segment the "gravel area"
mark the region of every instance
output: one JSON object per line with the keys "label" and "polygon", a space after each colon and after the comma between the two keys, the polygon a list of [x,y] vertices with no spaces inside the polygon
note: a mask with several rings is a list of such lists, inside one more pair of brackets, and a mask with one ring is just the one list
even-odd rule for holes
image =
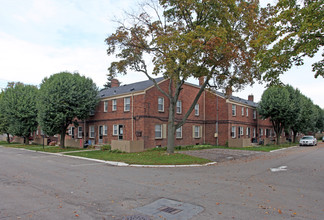
{"label": "gravel area", "polygon": [[249,151],[240,150],[220,149],[204,149],[206,150],[188,151],[184,151],[178,152],[185,154],[197,157],[208,159],[212,161],[219,162],[229,161],[231,160],[244,159],[256,156],[264,155],[266,154],[265,152]]}

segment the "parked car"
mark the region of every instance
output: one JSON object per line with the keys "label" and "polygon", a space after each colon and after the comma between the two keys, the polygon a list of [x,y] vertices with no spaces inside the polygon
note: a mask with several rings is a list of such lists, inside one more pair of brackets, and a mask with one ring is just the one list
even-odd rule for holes
{"label": "parked car", "polygon": [[305,136],[301,138],[299,142],[299,145],[302,146],[306,145],[307,146],[315,146],[317,145],[317,141],[315,137],[313,136]]}
{"label": "parked car", "polygon": [[322,142],[324,142],[324,135],[322,138]]}

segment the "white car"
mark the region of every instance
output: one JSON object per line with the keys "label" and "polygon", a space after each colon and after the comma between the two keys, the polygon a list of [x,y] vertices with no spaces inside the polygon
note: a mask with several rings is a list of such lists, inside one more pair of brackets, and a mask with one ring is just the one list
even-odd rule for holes
{"label": "white car", "polygon": [[299,145],[302,146],[306,145],[307,146],[315,146],[317,145],[317,141],[315,137],[314,139],[314,136],[305,136],[301,138],[299,142]]}

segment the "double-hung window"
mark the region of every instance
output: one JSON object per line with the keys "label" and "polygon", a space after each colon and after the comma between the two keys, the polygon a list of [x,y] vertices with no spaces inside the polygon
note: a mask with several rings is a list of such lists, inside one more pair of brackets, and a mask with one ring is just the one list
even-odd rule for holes
{"label": "double-hung window", "polygon": [[231,132],[231,136],[232,138],[236,138],[236,126],[232,126]]}
{"label": "double-hung window", "polygon": [[114,99],[112,101],[112,111],[116,111],[117,109],[117,101],[118,100]]}
{"label": "double-hung window", "polygon": [[104,101],[104,112],[107,112],[108,110],[108,101]]}
{"label": "double-hung window", "polygon": [[82,128],[80,125],[78,128],[78,138],[82,138],[82,131],[83,133]]}
{"label": "double-hung window", "polygon": [[108,126],[107,125],[103,125],[103,135],[105,135],[106,136],[108,132]]}
{"label": "double-hung window", "polygon": [[178,100],[176,104],[176,113],[181,114],[182,112],[182,104],[181,100]]}
{"label": "double-hung window", "polygon": [[164,98],[162,97],[158,97],[158,111],[160,112],[164,112]]}
{"label": "double-hung window", "polygon": [[196,138],[200,138],[201,137],[201,133],[202,127],[200,126],[193,126],[193,137]]}
{"label": "double-hung window", "polygon": [[234,104],[232,104],[232,116],[236,116],[236,105]]}
{"label": "double-hung window", "polygon": [[90,138],[94,138],[95,136],[95,131],[94,126],[89,126],[89,136]]}
{"label": "double-hung window", "polygon": [[248,108],[246,108],[246,115],[248,118]]}
{"label": "double-hung window", "polygon": [[199,104],[196,104],[195,107],[195,116],[199,116]]}
{"label": "double-hung window", "polygon": [[177,129],[176,130],[176,138],[180,139],[181,137],[182,139],[182,126]]}
{"label": "double-hung window", "polygon": [[242,116],[244,116],[244,107],[242,107]]}
{"label": "double-hung window", "polygon": [[253,110],[253,119],[256,119],[256,110]]}
{"label": "double-hung window", "polygon": [[118,125],[114,124],[113,127],[113,135],[116,136],[118,135]]}
{"label": "double-hung window", "polygon": [[124,97],[124,111],[130,111],[130,97],[126,97],[125,99]]}
{"label": "double-hung window", "polygon": [[162,139],[162,124],[157,124],[159,125],[155,125],[155,139]]}

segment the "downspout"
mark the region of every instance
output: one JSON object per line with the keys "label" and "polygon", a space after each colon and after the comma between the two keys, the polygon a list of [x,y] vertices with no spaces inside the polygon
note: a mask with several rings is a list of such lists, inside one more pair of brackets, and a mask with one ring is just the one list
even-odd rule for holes
{"label": "downspout", "polygon": [[218,121],[219,110],[218,107],[218,97],[216,94],[216,131],[217,135],[216,140],[216,144],[218,147],[219,142],[218,144],[219,140],[219,136]]}
{"label": "downspout", "polygon": [[132,120],[131,119],[132,122],[132,142],[134,139],[134,97],[132,92],[132,116],[131,114]]}
{"label": "downspout", "polygon": [[203,117],[204,123],[204,144],[206,144],[206,114],[205,113],[206,113],[205,109],[206,111],[206,107],[205,104],[206,106],[205,98],[206,100],[205,95],[206,91],[204,89],[204,101],[203,99],[204,104],[204,119]]}

